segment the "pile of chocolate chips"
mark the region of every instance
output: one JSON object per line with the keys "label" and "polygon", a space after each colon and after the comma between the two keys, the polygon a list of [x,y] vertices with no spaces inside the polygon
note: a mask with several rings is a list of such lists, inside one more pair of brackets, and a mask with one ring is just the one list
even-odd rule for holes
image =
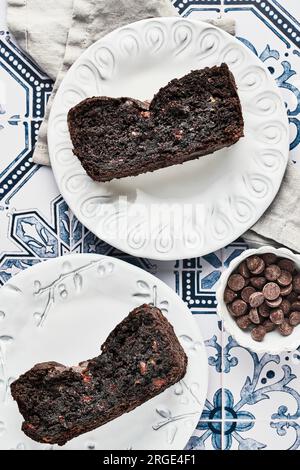
{"label": "pile of chocolate chips", "polygon": [[262,341],[267,333],[277,329],[282,336],[289,336],[293,331],[294,327],[300,324],[300,274],[296,269],[293,261],[286,258],[279,258],[271,253],[266,253],[260,256],[251,256],[241,263],[228,280],[224,295],[224,300],[230,313],[235,319],[239,327],[244,330],[251,330],[251,336],[256,341]]}

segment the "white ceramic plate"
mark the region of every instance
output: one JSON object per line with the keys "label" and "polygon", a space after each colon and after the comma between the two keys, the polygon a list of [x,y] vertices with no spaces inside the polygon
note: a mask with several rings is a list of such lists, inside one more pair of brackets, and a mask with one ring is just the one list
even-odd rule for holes
{"label": "white ceramic plate", "polygon": [[265,335],[263,342],[258,342],[253,340],[249,331],[245,331],[239,328],[236,322],[230,314],[224,301],[224,293],[228,279],[232,272],[237,268],[240,263],[250,256],[255,255],[259,256],[264,253],[273,253],[279,257],[289,258],[294,261],[298,271],[300,268],[300,256],[285,248],[275,248],[271,246],[263,246],[258,249],[245,250],[242,254],[232,260],[227,270],[223,271],[218,283],[216,294],[217,302],[217,312],[222,320],[227,333],[233,337],[238,343],[238,344],[259,354],[267,353],[270,354],[279,354],[285,351],[294,351],[300,346],[300,326],[295,327],[292,334],[288,336],[283,336],[276,330]]}
{"label": "white ceramic plate", "polygon": [[206,351],[201,335],[189,310],[182,300],[168,286],[145,271],[117,259],[96,255],[71,255],[42,263],[19,274],[1,288],[0,297],[0,449],[46,449],[52,446],[35,443],[21,431],[22,418],[10,394],[9,384],[16,378],[37,363],[52,360],[71,366],[98,355],[102,344],[111,331],[133,308],[145,303],[153,303],[159,307],[174,327],[176,333],[188,356],[188,366],[187,373],[183,380],[131,412],[95,430],[70,441],[62,449],[180,449],[184,448],[198,421],[206,399],[208,375]]}
{"label": "white ceramic plate", "polygon": [[[204,22],[173,18],[144,20],[116,30],[87,49],[70,69],[58,90],[52,109],[49,126],[48,139],[52,168],[62,195],[79,220],[100,238],[120,249],[133,255],[165,260],[200,256],[221,248],[241,235],[256,222],[270,204],[278,191],[288,159],[289,139],[288,122],[285,108],[278,89],[269,72],[258,58],[236,38]],[[235,76],[242,105],[245,124],[245,137],[233,146],[197,160],[135,177],[121,179],[106,183],[95,183],[87,176],[78,159],[73,156],[66,120],[67,113],[70,108],[88,96],[103,95],[115,97],[128,96],[140,99],[151,99],[156,91],[174,78],[182,76],[194,69],[220,64],[226,61]]]}

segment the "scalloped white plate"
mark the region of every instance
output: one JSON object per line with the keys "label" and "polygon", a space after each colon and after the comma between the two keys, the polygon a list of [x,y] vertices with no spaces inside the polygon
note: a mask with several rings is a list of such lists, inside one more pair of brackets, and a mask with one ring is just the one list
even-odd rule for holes
{"label": "scalloped white plate", "polygon": [[[141,21],[116,30],[88,48],[69,70],[58,91],[51,112],[48,135],[51,164],[61,193],[79,220],[100,238],[114,246],[135,256],[164,260],[195,257],[217,250],[240,236],[257,221],[273,200],[279,188],[288,159],[289,141],[288,121],[285,108],[275,81],[258,57],[234,37],[204,22],[173,18],[160,18]],[[245,124],[245,137],[233,146],[197,160],[138,176],[105,183],[94,183],[86,174],[79,161],[73,154],[66,121],[67,111],[87,96],[102,95],[115,97],[128,96],[140,99],[151,99],[156,91],[174,78],[182,76],[194,69],[226,62],[235,76],[242,105]]]}
{"label": "scalloped white plate", "polygon": [[[208,376],[207,358],[204,343],[198,328],[188,308],[172,289],[145,271],[117,259],[98,255],[80,254],[58,258],[41,263],[20,273],[0,289],[0,449],[85,449],[183,449],[196,426],[199,419],[206,399]],[[62,447],[39,444],[27,437],[21,430],[22,418],[10,394],[9,384],[16,378],[37,363],[52,360],[71,366],[98,355],[102,344],[115,326],[133,309],[143,303],[153,303],[159,307],[174,327],[176,333],[188,356],[188,368],[183,380],[131,412],[93,431],[75,438]]]}
{"label": "scalloped white plate", "polygon": [[300,269],[300,256],[285,248],[275,248],[267,245],[259,248],[246,250],[230,262],[229,266],[222,274],[219,280],[216,293],[217,303],[217,313],[223,321],[224,328],[226,329],[227,333],[234,337],[238,344],[259,354],[267,353],[270,354],[278,354],[287,351],[294,351],[300,346],[300,326],[295,327],[291,336],[283,336],[276,330],[267,334],[262,342],[258,342],[253,340],[249,331],[245,331],[239,328],[237,324],[230,314],[224,301],[224,293],[228,279],[231,274],[243,260],[253,255],[260,255],[264,253],[273,253],[279,257],[285,257],[293,260],[298,270]]}

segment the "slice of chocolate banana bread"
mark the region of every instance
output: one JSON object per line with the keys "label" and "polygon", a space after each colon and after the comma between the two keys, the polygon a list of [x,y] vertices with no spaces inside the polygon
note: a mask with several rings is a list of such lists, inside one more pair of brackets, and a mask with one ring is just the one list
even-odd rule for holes
{"label": "slice of chocolate banana bread", "polygon": [[81,434],[92,430],[130,411],[163,391],[183,378],[186,371],[187,357],[176,336],[173,328],[158,308],[147,305],[142,305],[131,312],[110,334],[101,348],[102,352],[98,357],[81,363],[73,368],[54,362],[39,363],[11,384],[11,392],[24,418],[22,429],[26,435],[39,442],[63,445],[69,440]]}
{"label": "slice of chocolate banana bread", "polygon": [[150,104],[127,98],[94,97],[86,99],[70,110],[68,114],[68,124],[74,152],[89,176],[94,180],[103,182],[128,176],[132,176],[185,162],[235,144],[243,135],[244,120],[234,78],[227,65],[223,65],[193,71],[180,79],[174,79],[157,93]]}

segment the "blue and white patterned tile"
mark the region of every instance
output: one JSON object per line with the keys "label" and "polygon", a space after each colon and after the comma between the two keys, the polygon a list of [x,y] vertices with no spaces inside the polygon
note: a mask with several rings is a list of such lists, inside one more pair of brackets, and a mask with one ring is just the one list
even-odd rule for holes
{"label": "blue and white patterned tile", "polygon": [[3,148],[8,149],[1,160],[0,177],[0,201],[6,200],[28,181],[38,168],[32,161],[32,153],[36,140],[42,117],[44,113],[47,100],[50,95],[52,84],[50,80],[42,73],[40,69],[27,58],[12,41],[9,35],[4,32],[0,36],[0,88],[2,92],[0,98],[0,136]]}
{"label": "blue and white patterned tile", "polygon": [[[23,191],[21,189],[16,200],[13,199],[5,212],[6,220],[6,238],[1,244],[2,252],[0,260],[0,284],[4,283],[13,275],[21,270],[42,260],[59,256],[69,251],[68,214],[68,208],[60,195],[56,194],[51,198],[51,191],[46,193],[49,200],[43,204],[40,200],[40,204],[36,204],[36,193],[27,194],[29,189],[33,189],[33,185],[26,185]],[[45,182],[44,190],[46,190],[49,179],[46,177]],[[17,204],[18,199],[23,199],[23,203]],[[39,177],[39,183],[42,183],[43,178]]]}
{"label": "blue and white patterned tile", "polygon": [[223,426],[222,421],[199,421],[196,429],[191,437],[188,442],[185,450],[222,450],[223,442],[222,444],[223,439],[222,434]]}
{"label": "blue and white patterned tile", "polygon": [[241,421],[227,421],[224,423],[223,436],[223,450],[261,450],[266,449],[265,436],[263,436],[264,439],[259,440],[259,437],[255,431],[251,432],[254,427],[258,427],[258,423],[254,421],[247,421],[243,420]]}
{"label": "blue and white patterned tile", "polygon": [[202,20],[216,18],[220,15],[222,0],[176,0],[172,3],[177,9],[181,16],[186,17],[193,15],[193,18],[197,18]]}
{"label": "blue and white patterned tile", "polygon": [[2,148],[6,150],[2,155],[0,166],[0,226],[1,234],[6,234],[1,238],[0,281],[1,285],[19,271],[43,259],[57,256],[68,250],[69,242],[68,208],[60,196],[59,192],[50,169],[40,167],[32,162],[32,153],[47,100],[50,95],[52,85],[50,81],[33,62],[24,55],[4,30],[0,35],[0,136]]}
{"label": "blue and white patterned tile", "polygon": [[221,274],[222,268],[222,253],[220,252],[196,259],[172,262],[156,262],[157,268],[156,275],[174,289],[184,301],[190,309],[194,316],[204,339],[207,351],[209,366],[209,371],[208,392],[206,404],[202,416],[201,420],[217,420],[222,418],[222,404],[221,399],[222,395],[217,393],[221,388],[222,354],[222,334],[221,323],[216,314],[215,286]]}
{"label": "blue and white patterned tile", "polygon": [[239,346],[231,336],[223,335],[224,340],[223,357],[223,365],[224,375],[223,379],[225,419],[253,420],[257,419],[264,420],[294,420],[300,417],[300,397],[298,381],[300,374],[299,365],[292,362],[288,354],[276,355],[265,354],[259,355]]}
{"label": "blue and white patterned tile", "polygon": [[222,258],[222,250],[218,251],[199,258],[177,261],[175,265],[174,271],[176,282],[176,289],[179,294],[188,305],[192,309],[193,313],[214,313],[216,310],[216,300],[215,293],[216,285],[221,275],[223,269]]}
{"label": "blue and white patterned tile", "polygon": [[44,114],[47,101],[51,93],[52,87],[52,82],[31,59],[26,56],[15,43],[7,32],[2,31],[0,35],[0,56],[1,58],[0,79],[5,82],[5,87],[7,98],[4,109],[8,120],[14,120],[17,116],[22,117],[40,120]]}
{"label": "blue and white patterned tile", "polygon": [[32,150],[34,142],[34,136],[32,136],[33,127],[35,123],[32,121],[28,122],[12,121],[2,120],[0,116],[0,133],[1,145],[6,151],[1,154],[0,169],[0,204],[5,205],[9,201],[10,197],[23,183],[27,181],[29,176],[33,174],[38,169],[32,162]]}
{"label": "blue and white patterned tile", "polygon": [[238,256],[249,247],[247,245],[242,238],[240,238],[234,242],[229,245],[225,246],[222,250],[222,262],[225,270],[229,265],[232,260]]}
{"label": "blue and white patterned tile", "polygon": [[221,11],[220,10],[220,8],[223,0],[171,0],[176,9],[178,10],[181,15],[185,15],[191,8],[202,11],[213,10]]}
{"label": "blue and white patterned tile", "polygon": [[31,157],[34,141],[28,139],[26,135],[26,126],[20,125],[11,127],[8,122],[2,131],[2,137],[6,140],[9,157],[15,156],[15,165],[5,167],[8,172],[12,173],[10,177],[4,177],[0,191],[0,227],[1,233],[6,235],[1,238],[0,256],[0,285],[8,280],[10,276],[42,259],[58,256],[67,251],[65,247],[69,245],[68,236],[69,225],[68,218],[68,209],[66,203],[62,200],[50,169],[46,168],[40,168],[36,165],[32,164]]}
{"label": "blue and white patterned tile", "polygon": [[217,422],[200,421],[195,431],[191,437],[186,447],[187,450],[285,450],[299,450],[300,446],[300,421],[264,421],[259,419],[254,421],[241,420]]}
{"label": "blue and white patterned tile", "polygon": [[255,421],[229,422],[225,423],[223,442],[223,450],[299,450],[300,446],[300,423],[297,421],[275,421],[277,422],[257,420]]}
{"label": "blue and white patterned tile", "polygon": [[208,387],[207,398],[201,418],[202,421],[211,420],[221,420],[223,416],[222,375],[222,363],[223,359],[222,354],[222,330],[221,323],[216,314],[195,315],[196,321],[201,331],[205,343],[208,360]]}
{"label": "blue and white patterned tile", "polygon": [[[223,0],[225,11],[233,11],[237,12],[242,11],[250,16],[254,15],[269,28],[273,35],[276,36],[288,46],[288,44],[298,47],[300,46],[300,40],[298,28],[299,24],[295,17],[292,16],[293,5],[299,15],[299,9],[296,9],[298,4],[297,0],[270,0]],[[257,35],[264,39],[264,35],[262,33]]]}
{"label": "blue and white patterned tile", "polygon": [[216,314],[216,309],[215,288],[223,269],[222,256],[222,250],[217,252],[200,258],[178,261],[174,264],[175,287],[176,291],[186,303],[195,317],[204,339],[207,351],[209,366],[209,378],[207,399],[201,420],[215,420],[222,419],[222,394],[219,392],[222,386],[222,338],[221,323]]}
{"label": "blue and white patterned tile", "polygon": [[[278,8],[284,13],[288,16],[291,15],[294,19],[298,19],[298,27],[299,25],[299,1],[297,0],[271,0],[271,4],[272,4]],[[300,46],[300,41],[298,41],[298,45]]]}

